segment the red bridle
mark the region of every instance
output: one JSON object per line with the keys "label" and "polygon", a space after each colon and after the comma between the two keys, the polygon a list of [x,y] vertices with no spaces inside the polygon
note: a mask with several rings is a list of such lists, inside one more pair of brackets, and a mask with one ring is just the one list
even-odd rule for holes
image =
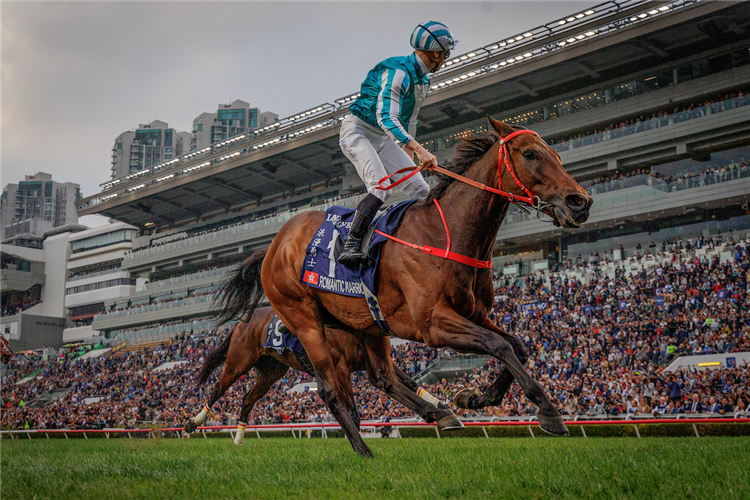
{"label": "red bridle", "polygon": [[[506,198],[514,203],[523,202],[538,210],[541,208],[541,200],[530,191],[519,179],[511,167],[507,145],[510,140],[522,134],[532,134],[538,136],[536,132],[529,130],[519,130],[499,139],[498,168],[498,188],[493,188],[450,171],[440,166],[430,167],[417,166],[404,168],[379,180],[376,189],[386,191],[392,189],[415,175],[423,169],[431,170],[450,177],[475,187]],[[519,187],[527,196],[522,196],[500,190],[502,184],[503,166],[507,169]],[[407,172],[412,173],[387,186],[382,184],[392,177]]]}
{"label": "red bridle", "polygon": [[[499,140],[498,167],[498,188],[493,188],[450,171],[438,166],[429,168],[429,170],[435,171],[475,187],[509,199],[513,203],[522,202],[527,204],[539,211],[543,210],[542,203],[539,197],[532,194],[530,190],[519,180],[510,165],[507,144],[509,140],[522,134],[530,133],[539,136],[535,132],[528,130],[518,130]],[[444,214],[436,198],[434,202],[440,214],[446,233],[448,247],[444,250],[424,245],[414,244],[391,236],[376,229],[375,232],[389,239],[411,247],[419,251],[447,259],[457,261],[476,268],[487,269],[492,267],[491,261],[483,261],[469,257],[450,251],[450,235]],[[402,183],[418,173],[424,167],[416,166],[402,169],[379,180],[377,189],[387,191]],[[518,186],[528,196],[521,196],[500,190],[502,186],[503,164],[511,175]],[[387,186],[382,186],[390,177],[407,172],[412,173]]]}

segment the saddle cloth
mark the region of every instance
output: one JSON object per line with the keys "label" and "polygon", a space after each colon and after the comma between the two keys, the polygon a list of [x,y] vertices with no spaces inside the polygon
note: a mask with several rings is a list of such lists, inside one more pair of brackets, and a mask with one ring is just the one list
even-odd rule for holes
{"label": "saddle cloth", "polygon": [[289,350],[295,353],[303,353],[305,352],[298,338],[291,333],[283,324],[278,316],[274,314],[268,326],[266,340],[262,348],[270,348],[274,349],[281,355],[285,350]]}
{"label": "saddle cloth", "polygon": [[290,331],[282,322],[278,316],[274,314],[267,328],[267,335],[263,348],[275,349],[281,355],[287,350],[291,351],[299,363],[303,371],[311,375],[315,376],[314,369],[299,339],[294,335]]}
{"label": "saddle cloth", "polygon": [[[360,269],[351,268],[338,263],[338,257],[343,249],[345,240],[351,226],[355,210],[341,206],[332,206],[325,212],[325,220],[318,229],[308,246],[300,281],[309,286],[346,296],[363,297],[362,282],[370,290],[375,290],[376,271],[379,263],[382,244],[389,239],[376,233],[373,234],[368,246],[368,258]],[[376,216],[371,226],[386,234],[392,234],[398,227],[405,212],[405,210],[418,200],[410,200],[392,205],[383,213]]]}

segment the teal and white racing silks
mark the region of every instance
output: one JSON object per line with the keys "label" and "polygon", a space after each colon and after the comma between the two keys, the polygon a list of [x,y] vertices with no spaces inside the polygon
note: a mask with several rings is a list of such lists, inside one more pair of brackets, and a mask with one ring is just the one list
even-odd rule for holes
{"label": "teal and white racing silks", "polygon": [[413,138],[409,131],[415,132],[419,109],[429,89],[430,81],[426,64],[413,52],[410,56],[387,58],[370,71],[361,86],[361,94],[350,107],[351,113],[368,124],[381,129],[393,140],[402,145],[408,144]]}

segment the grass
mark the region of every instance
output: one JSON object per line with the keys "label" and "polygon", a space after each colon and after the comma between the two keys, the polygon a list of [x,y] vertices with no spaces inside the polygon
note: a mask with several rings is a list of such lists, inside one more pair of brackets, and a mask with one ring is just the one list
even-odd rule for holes
{"label": "grass", "polygon": [[336,498],[428,498],[599,499],[750,498],[750,464],[747,453],[750,437],[695,437],[691,438],[527,439],[442,439],[367,440],[376,455],[371,461],[354,455],[345,439],[248,439],[244,447],[234,447],[229,438],[177,440],[156,439],[78,440],[2,440],[0,451],[1,495],[3,500],[21,498],[171,498],[186,499],[241,498],[309,499]]}

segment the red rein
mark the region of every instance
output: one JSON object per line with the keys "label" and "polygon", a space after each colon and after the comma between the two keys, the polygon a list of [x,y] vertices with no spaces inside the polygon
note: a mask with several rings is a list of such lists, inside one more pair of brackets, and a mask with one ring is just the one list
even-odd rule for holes
{"label": "red rein", "polygon": [[[513,202],[523,202],[535,207],[539,206],[539,198],[535,196],[520,181],[510,166],[507,144],[510,139],[522,134],[529,134],[539,135],[529,130],[518,130],[501,139],[498,158],[498,189],[493,188],[467,178],[438,166],[433,167],[429,169],[450,177],[478,188],[506,198]],[[444,214],[436,198],[434,201],[437,207],[444,225],[447,237],[447,248],[443,250],[428,246],[409,243],[377,230],[375,232],[396,242],[409,246],[422,252],[462,263],[476,268],[487,269],[492,267],[491,261],[483,261],[455,253],[450,251],[450,235]],[[423,168],[415,166],[402,169],[381,179],[375,189],[386,191],[392,189],[417,174]],[[517,185],[528,197],[515,195],[501,190],[503,166],[509,171]],[[401,179],[387,186],[382,184],[392,177],[407,172],[412,172]]]}

